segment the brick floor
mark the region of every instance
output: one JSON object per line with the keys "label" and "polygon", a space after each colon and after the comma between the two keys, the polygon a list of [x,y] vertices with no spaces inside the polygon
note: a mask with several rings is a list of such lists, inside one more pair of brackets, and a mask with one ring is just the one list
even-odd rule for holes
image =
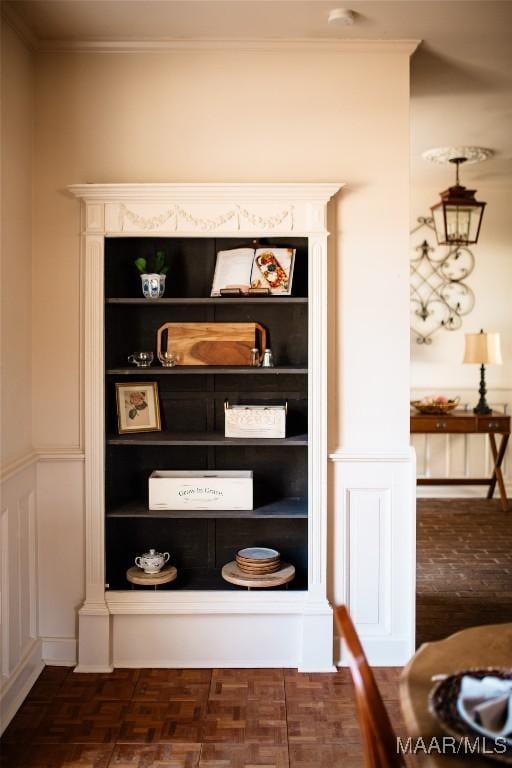
{"label": "brick floor", "polygon": [[498,500],[474,499],[418,499],[417,514],[417,644],[438,639],[470,626],[512,621],[512,511],[502,512]]}

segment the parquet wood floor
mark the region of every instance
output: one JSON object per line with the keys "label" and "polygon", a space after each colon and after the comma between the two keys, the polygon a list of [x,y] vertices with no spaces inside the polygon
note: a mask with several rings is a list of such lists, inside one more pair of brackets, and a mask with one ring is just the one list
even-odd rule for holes
{"label": "parquet wood floor", "polygon": [[[263,670],[221,669],[207,670],[119,669],[110,675],[82,675],[61,667],[46,667],[4,735],[0,748],[1,768],[361,768],[362,758],[351,683],[346,669],[330,675],[302,674],[294,670]],[[418,505],[418,641],[434,640],[471,625],[512,620],[512,530],[509,513],[502,513],[496,500],[419,500]],[[398,733],[404,735],[398,700],[398,669],[376,669],[378,684]]]}
{"label": "parquet wood floor", "polygon": [[[299,673],[295,670],[260,669],[167,670],[161,669],[117,670],[111,675],[83,675],[64,668],[46,667],[4,735],[0,751],[2,768],[175,768],[353,768],[361,766],[362,758],[351,683],[347,669],[328,675]],[[397,727],[401,728],[400,713],[397,697],[399,669],[376,669],[377,679]]]}

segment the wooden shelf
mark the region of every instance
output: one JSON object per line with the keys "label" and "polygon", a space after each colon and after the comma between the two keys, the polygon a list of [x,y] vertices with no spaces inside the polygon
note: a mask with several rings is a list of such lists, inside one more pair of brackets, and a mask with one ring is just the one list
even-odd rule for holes
{"label": "wooden shelf", "polygon": [[147,306],[168,305],[205,305],[228,304],[274,304],[278,303],[287,304],[308,304],[308,297],[294,297],[266,296],[264,297],[228,297],[180,298],[162,298],[158,299],[132,298],[109,298],[105,299],[105,304],[124,305],[143,305]]}
{"label": "wooden shelf", "polygon": [[284,438],[229,438],[220,433],[207,432],[203,433],[194,432],[182,433],[160,432],[147,432],[135,434],[109,435],[106,441],[108,445],[128,446],[139,445],[214,446],[308,446],[308,434],[301,434]]}
{"label": "wooden shelf", "polygon": [[107,375],[127,375],[139,377],[150,375],[182,375],[186,374],[203,375],[219,375],[223,374],[238,375],[288,375],[290,374],[305,375],[309,372],[307,367],[284,366],[268,368],[246,366],[199,366],[177,366],[170,368],[165,368],[161,366],[151,366],[148,368],[109,368],[105,371]]}
{"label": "wooden shelf", "polygon": [[[242,587],[230,584],[223,579],[221,573],[222,568],[186,568],[180,567],[176,580],[158,587],[159,592],[178,590],[182,592],[212,590],[223,592],[230,591],[248,591]],[[126,574],[116,577],[115,581],[111,580],[108,590],[108,594],[114,595],[118,592],[135,591],[146,591],[147,587],[129,584],[126,580]],[[307,591],[307,581],[304,575],[297,577],[288,585],[272,588],[271,591],[283,590],[294,591]]]}
{"label": "wooden shelf", "polygon": [[196,519],[220,519],[233,518],[238,520],[249,519],[282,519],[307,518],[308,514],[306,500],[298,497],[290,497],[258,507],[251,511],[226,510],[149,510],[146,501],[136,500],[115,506],[107,512],[107,517],[124,518],[154,518],[163,519],[167,518]]}

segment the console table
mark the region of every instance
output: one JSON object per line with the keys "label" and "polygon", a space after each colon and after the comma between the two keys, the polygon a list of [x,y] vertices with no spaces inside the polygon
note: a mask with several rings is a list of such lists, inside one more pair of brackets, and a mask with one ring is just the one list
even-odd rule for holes
{"label": "console table", "polygon": [[[447,434],[451,433],[466,434],[478,433],[488,434],[494,463],[493,472],[491,478],[418,478],[418,485],[488,485],[487,498],[492,498],[497,483],[499,490],[502,508],[505,512],[508,508],[508,501],[501,468],[510,435],[510,416],[494,411],[490,414],[483,416],[462,410],[443,415],[437,415],[411,414],[410,425],[410,433]],[[496,434],[501,436],[499,448],[496,441]]]}

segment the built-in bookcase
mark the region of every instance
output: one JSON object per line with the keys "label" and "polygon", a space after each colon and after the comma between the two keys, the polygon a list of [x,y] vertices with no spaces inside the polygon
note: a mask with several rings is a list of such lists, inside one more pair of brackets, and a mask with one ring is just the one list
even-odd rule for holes
{"label": "built-in bookcase", "polygon": [[[164,588],[172,590],[237,590],[221,578],[221,568],[243,547],[256,545],[276,547],[284,560],[294,564],[297,572],[290,590],[307,590],[308,565],[308,238],[278,237],[257,240],[262,245],[290,246],[296,249],[292,297],[214,298],[209,297],[218,250],[254,246],[252,239],[197,237],[123,237],[105,237],[104,307],[106,580],[109,590],[127,590],[126,571],[136,556],[150,547],[171,552],[171,562],[178,567],[178,580]],[[150,369],[139,369],[128,365],[127,356],[139,350],[155,350],[157,327],[166,322],[259,322],[267,328],[275,362],[274,369],[205,366],[162,368],[156,358]],[[148,476],[155,469],[251,469],[254,474],[254,511],[150,511],[148,507]],[[224,437],[224,401],[257,403],[288,401],[287,436],[283,439],[229,439]],[[118,435],[114,383],[131,381],[158,382],[162,432]],[[165,251],[170,268],[164,298],[152,302],[141,297],[140,279],[132,263],[138,256],[151,256],[160,249]]]}
{"label": "built-in bookcase", "polygon": [[[327,561],[335,547],[343,547],[349,532],[341,516],[329,520],[327,484],[327,403],[328,201],[340,190],[340,183],[162,183],[154,184],[78,184],[68,188],[81,202],[81,250],[83,285],[83,416],[85,523],[85,599],[79,611],[79,672],[107,672],[119,667],[298,667],[304,671],[333,671],[333,620],[327,593]],[[277,365],[274,369],[200,367],[164,369],[157,363],[148,371],[128,367],[127,355],[154,347],[156,330],[165,321],[257,321],[267,326]],[[147,477],[156,468],[254,470],[255,510],[244,512],[149,513]],[[297,250],[292,296],[243,299],[209,298],[217,250],[252,245],[255,237],[262,245],[291,246]],[[222,581],[221,569],[241,547],[253,544],[272,545],[298,569],[288,590],[241,590]],[[281,441],[224,439],[224,400],[245,401],[288,400],[288,436]],[[158,433],[119,435],[116,421],[115,382],[157,381],[164,430]],[[135,556],[151,546],[169,551],[180,575],[168,588],[132,590],[124,577]],[[165,298],[152,302],[144,300],[133,260],[140,255],[151,255],[161,247],[168,253],[170,267]]]}

